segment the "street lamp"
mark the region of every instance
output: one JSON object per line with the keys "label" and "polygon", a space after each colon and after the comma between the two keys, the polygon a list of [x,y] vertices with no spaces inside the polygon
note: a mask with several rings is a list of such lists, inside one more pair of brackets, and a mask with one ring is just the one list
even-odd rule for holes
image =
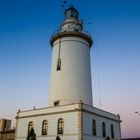
{"label": "street lamp", "polygon": [[134,112],[140,116],[140,113],[136,111]]}

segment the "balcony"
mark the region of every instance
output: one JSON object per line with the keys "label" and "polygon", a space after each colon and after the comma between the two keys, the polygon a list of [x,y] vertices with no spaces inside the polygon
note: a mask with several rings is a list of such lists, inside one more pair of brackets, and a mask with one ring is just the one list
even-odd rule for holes
{"label": "balcony", "polygon": [[79,31],[67,31],[61,32],[60,29],[58,29],[51,34],[51,38],[54,36],[59,36],[59,35],[67,32],[70,33],[75,33],[73,32],[78,33],[85,34],[87,36],[91,38],[91,36],[89,32],[85,30]]}
{"label": "balcony", "polygon": [[60,30],[56,30],[56,31],[52,33],[50,40],[50,43],[53,48],[53,43],[58,39],[65,37],[77,37],[81,38],[85,40],[89,43],[89,47],[93,46],[92,45],[92,41],[93,43],[91,36],[87,31],[83,30],[79,32],[80,31],[67,31],[61,32]]}

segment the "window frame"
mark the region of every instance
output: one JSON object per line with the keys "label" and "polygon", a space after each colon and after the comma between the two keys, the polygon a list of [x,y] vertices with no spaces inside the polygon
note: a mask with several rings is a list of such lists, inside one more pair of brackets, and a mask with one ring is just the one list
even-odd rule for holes
{"label": "window frame", "polygon": [[111,138],[114,139],[115,138],[114,133],[114,125],[112,123],[110,127],[111,131]]}
{"label": "window frame", "polygon": [[58,120],[57,127],[57,134],[64,134],[64,122],[63,118],[59,118]]}
{"label": "window frame", "polygon": [[32,127],[33,128],[34,128],[34,124],[33,121],[30,121],[28,124],[28,135]]}
{"label": "window frame", "polygon": [[94,118],[92,121],[92,135],[96,136],[97,135],[96,126],[96,120]]}
{"label": "window frame", "polygon": [[47,135],[48,127],[48,121],[47,120],[43,120],[42,125],[42,135]]}
{"label": "window frame", "polygon": [[106,126],[105,122],[102,122],[102,136],[105,137],[106,137]]}

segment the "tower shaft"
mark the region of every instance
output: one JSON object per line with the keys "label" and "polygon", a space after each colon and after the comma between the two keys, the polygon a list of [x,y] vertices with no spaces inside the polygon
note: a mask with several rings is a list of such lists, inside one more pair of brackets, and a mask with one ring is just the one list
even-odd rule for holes
{"label": "tower shaft", "polygon": [[50,87],[49,96],[49,106],[52,106],[63,105],[82,102],[84,103],[92,106],[92,89],[91,78],[90,57],[90,48],[92,44],[92,40],[90,36],[85,33],[82,32],[83,28],[82,23],[79,21],[78,16],[78,11],[73,8],[71,8],[65,11],[66,18],[62,24],[61,23],[61,28],[60,32],[57,33],[52,36],[50,41],[52,48],[52,54],[51,75]]}

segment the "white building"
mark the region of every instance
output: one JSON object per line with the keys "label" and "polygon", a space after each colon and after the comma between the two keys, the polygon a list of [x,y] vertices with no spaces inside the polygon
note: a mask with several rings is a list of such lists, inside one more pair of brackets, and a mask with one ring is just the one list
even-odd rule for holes
{"label": "white building", "polygon": [[97,108],[93,107],[92,96],[92,90],[90,60],[90,48],[92,45],[92,39],[89,34],[84,32],[82,23],[79,19],[79,12],[73,7],[69,7],[65,12],[65,18],[63,22],[60,27],[60,30],[56,33],[52,35],[50,41],[52,48],[52,55],[51,76],[49,96],[49,103],[48,107],[44,108],[17,112],[16,140],[21,140],[32,139],[31,131],[34,130],[35,133],[34,136],[38,140],[53,140],[57,139],[66,140],[101,140],[108,139],[121,140],[120,119],[119,115],[115,115],[111,113],[101,110]]}

